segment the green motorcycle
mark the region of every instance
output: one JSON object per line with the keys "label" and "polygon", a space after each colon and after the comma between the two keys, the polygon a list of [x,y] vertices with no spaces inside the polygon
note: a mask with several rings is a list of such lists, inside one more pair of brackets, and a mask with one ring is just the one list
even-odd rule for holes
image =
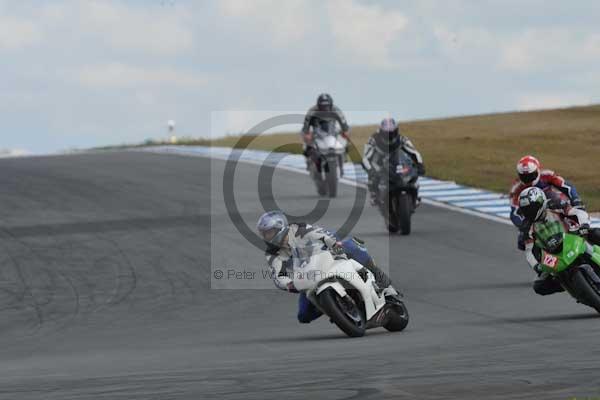
{"label": "green motorcycle", "polygon": [[600,313],[600,246],[593,246],[587,242],[585,238],[574,234],[567,233],[562,223],[555,221],[536,223],[534,228],[535,232],[535,245],[541,249],[541,260],[540,264],[543,270],[557,279],[566,291],[579,302],[593,308]]}

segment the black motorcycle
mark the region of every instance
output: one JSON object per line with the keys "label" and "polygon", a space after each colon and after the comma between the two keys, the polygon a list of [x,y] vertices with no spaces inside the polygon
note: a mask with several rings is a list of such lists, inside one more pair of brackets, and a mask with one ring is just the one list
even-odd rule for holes
{"label": "black motorcycle", "polygon": [[381,171],[382,175],[379,182],[379,207],[389,231],[393,233],[400,231],[402,235],[408,235],[411,231],[411,218],[416,208],[418,199],[418,171],[413,161],[408,154],[400,149],[391,154]]}

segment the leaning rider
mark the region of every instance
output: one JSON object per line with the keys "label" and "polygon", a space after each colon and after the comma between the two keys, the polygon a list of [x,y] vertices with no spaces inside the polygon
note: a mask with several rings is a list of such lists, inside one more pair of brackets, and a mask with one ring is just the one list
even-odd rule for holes
{"label": "leaning rider", "polygon": [[594,244],[600,244],[600,229],[590,228],[590,222],[588,214],[583,210],[573,207],[567,202],[563,202],[557,197],[549,200],[543,190],[535,186],[524,189],[519,196],[519,213],[529,228],[524,241],[527,261],[538,276],[533,285],[534,290],[537,294],[546,295],[564,291],[559,282],[549,274],[543,271],[540,266],[541,256],[541,248],[537,240],[543,240],[544,232],[538,232],[538,224],[555,222],[561,224],[567,232],[580,235]]}
{"label": "leaning rider", "polygon": [[557,190],[567,196],[572,207],[579,209],[583,211],[585,207],[575,187],[561,176],[550,170],[542,169],[541,165],[538,159],[530,154],[521,158],[518,162],[516,167],[519,178],[515,180],[509,194],[510,198],[511,206],[510,218],[513,223],[520,231],[518,242],[519,249],[524,250],[524,235],[529,229],[522,216],[519,212],[519,197],[522,191],[531,187],[537,187],[546,192],[550,190]]}
{"label": "leaning rider", "polygon": [[[389,301],[399,301],[401,295],[393,288],[390,278],[376,265],[373,259],[368,253],[363,242],[355,238],[340,241],[330,232],[320,227],[304,223],[289,223],[284,213],[280,211],[271,211],[263,214],[257,224],[257,231],[267,245],[266,256],[276,287],[294,293],[298,293],[293,281],[293,266],[294,262],[308,259],[313,252],[318,249],[328,250],[337,258],[352,258],[358,262],[374,274],[377,286]],[[320,316],[321,312],[309,301],[304,292],[300,292],[298,318],[300,323],[308,323]]]}

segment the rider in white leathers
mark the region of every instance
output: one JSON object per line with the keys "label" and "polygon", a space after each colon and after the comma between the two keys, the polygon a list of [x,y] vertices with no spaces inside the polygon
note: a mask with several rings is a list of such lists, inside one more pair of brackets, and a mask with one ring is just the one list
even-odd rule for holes
{"label": "rider in white leathers", "polygon": [[[288,223],[287,219],[281,211],[271,211],[262,215],[257,224],[257,230],[260,235],[267,245],[266,255],[268,264],[275,284],[278,288],[295,293],[299,291],[294,287],[293,272],[293,267],[307,260],[314,254],[321,251],[330,251],[334,257],[353,258],[374,274],[376,283],[386,297],[400,297],[399,293],[394,289],[388,276],[379,268],[375,264],[373,260],[368,254],[361,241],[355,238],[340,241],[330,232],[320,227],[302,223]],[[301,293],[299,305],[298,320],[303,323],[308,323],[322,314],[309,302],[305,295]]]}

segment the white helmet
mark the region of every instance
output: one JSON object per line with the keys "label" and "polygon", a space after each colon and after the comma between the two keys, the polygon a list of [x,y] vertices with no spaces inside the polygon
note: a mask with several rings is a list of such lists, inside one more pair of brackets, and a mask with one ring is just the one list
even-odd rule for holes
{"label": "white helmet", "polygon": [[281,211],[277,210],[264,213],[259,219],[256,227],[259,234],[264,241],[269,245],[277,247],[281,247],[286,236],[289,230],[289,224],[285,214]]}

